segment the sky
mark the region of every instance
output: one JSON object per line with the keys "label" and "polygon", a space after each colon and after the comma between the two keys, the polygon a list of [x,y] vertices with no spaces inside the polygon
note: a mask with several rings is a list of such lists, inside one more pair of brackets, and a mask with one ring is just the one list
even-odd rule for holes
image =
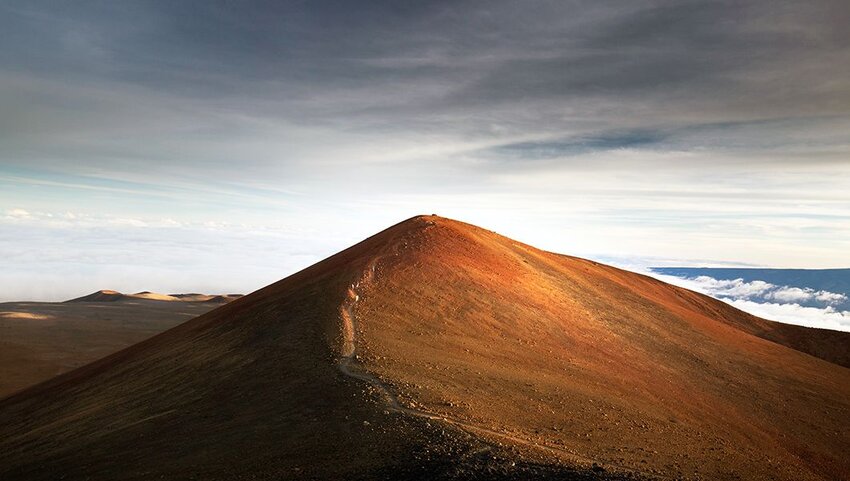
{"label": "sky", "polygon": [[467,221],[546,249],[626,265],[714,265],[816,268],[850,267],[850,3],[843,1],[485,1],[302,1],[60,2],[11,0],[0,5],[0,300],[61,300],[105,288],[127,291],[248,292],[282,278],[409,216],[432,213]]}

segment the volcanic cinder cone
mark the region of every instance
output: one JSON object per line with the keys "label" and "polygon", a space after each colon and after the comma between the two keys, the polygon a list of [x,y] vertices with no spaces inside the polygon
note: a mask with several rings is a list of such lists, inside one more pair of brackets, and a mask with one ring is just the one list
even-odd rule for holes
{"label": "volcanic cinder cone", "polygon": [[473,226],[433,216],[412,218],[305,270],[121,352],[0,401],[0,479],[182,479],[294,479],[411,479],[648,478],[834,480],[850,478],[850,369],[839,365],[850,340],[846,334],[785,327],[740,312],[725,303],[643,276],[585,260],[548,253]]}

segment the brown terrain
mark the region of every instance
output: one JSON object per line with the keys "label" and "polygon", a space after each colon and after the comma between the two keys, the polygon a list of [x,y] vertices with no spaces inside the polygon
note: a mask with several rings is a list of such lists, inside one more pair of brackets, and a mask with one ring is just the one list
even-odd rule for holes
{"label": "brown terrain", "polygon": [[846,333],[780,327],[705,296],[646,277],[582,259],[548,253],[473,226],[434,216],[420,216],[403,222],[290,277],[112,355],[0,400],[0,479],[719,479],[850,480],[850,370],[844,366],[850,339]]}
{"label": "brown terrain", "polygon": [[151,293],[127,294],[105,290],[87,296],[62,303],[36,302],[20,302],[0,303],[0,397],[4,397],[18,390],[46,380],[122,349],[200,315],[238,296],[214,296],[195,294],[164,295]]}

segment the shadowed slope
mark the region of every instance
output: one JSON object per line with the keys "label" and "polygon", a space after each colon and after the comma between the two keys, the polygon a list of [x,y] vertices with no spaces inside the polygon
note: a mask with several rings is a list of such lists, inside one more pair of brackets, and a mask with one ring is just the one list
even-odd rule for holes
{"label": "shadowed slope", "polygon": [[720,319],[746,332],[767,340],[781,344],[811,355],[845,367],[850,368],[850,332],[845,332],[814,328],[769,321],[745,313],[735,312],[731,316],[729,312],[725,310],[720,313]]}
{"label": "shadowed slope", "polygon": [[221,304],[201,302],[180,302],[132,299],[96,303],[86,302],[59,303],[33,302],[0,303],[0,398],[91,362],[134,344],[205,313]]}
{"label": "shadowed slope", "polygon": [[[390,446],[380,458],[363,453],[370,437],[376,437],[380,410],[366,400],[360,387],[337,372],[332,347],[337,336],[338,308],[350,278],[362,267],[357,260],[368,253],[369,244],[339,254],[306,270],[137,345],[0,402],[0,472],[3,478],[54,479],[58,472],[77,479],[92,474],[102,478],[141,479],[162,473],[170,478],[197,475],[223,478],[248,474],[307,475],[334,476],[337,469],[370,472],[397,454]],[[387,433],[401,451],[412,446]],[[343,455],[352,457],[348,463],[336,463]]]}
{"label": "shadowed slope", "polygon": [[[266,468],[297,468],[277,459],[297,450],[316,465],[331,464],[341,451],[357,450],[343,434],[348,430],[363,430],[365,402],[355,397],[359,392],[336,371],[329,342],[348,278],[358,266],[346,264],[357,258],[344,253],[267,288],[103,360],[7,399],[0,407],[0,425],[4,426],[0,466],[16,466],[12,473],[22,477],[45,476],[59,468],[79,477],[87,472],[116,477],[146,477],[151,471],[175,475],[253,472]],[[48,470],[37,467],[46,461]]]}
{"label": "shadowed slope", "polygon": [[626,471],[662,476],[709,476],[721,478],[836,479],[847,475],[850,370],[750,335],[729,324],[745,315],[722,303],[652,279],[582,260],[543,252],[470,225],[435,217],[417,217],[391,228],[308,269],[117,354],[0,401],[0,478],[16,479],[84,478],[89,475],[110,479],[275,477],[430,479],[565,476],[557,479],[583,479],[584,473],[558,470],[560,465],[601,463],[608,473]]}

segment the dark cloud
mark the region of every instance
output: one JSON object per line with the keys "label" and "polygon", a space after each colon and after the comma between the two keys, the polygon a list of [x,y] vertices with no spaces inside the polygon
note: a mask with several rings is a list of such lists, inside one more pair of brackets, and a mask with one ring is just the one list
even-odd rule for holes
{"label": "dark cloud", "polygon": [[[0,125],[18,139],[27,137],[31,153],[54,149],[76,131],[67,124],[91,125],[94,133],[104,125],[140,129],[153,123],[192,125],[177,161],[191,163],[210,154],[193,148],[206,140],[267,142],[284,126],[318,127],[358,138],[363,145],[380,138],[439,139],[469,151],[500,153],[478,144],[505,145],[500,150],[545,157],[554,151],[583,152],[621,147],[658,148],[660,139],[630,140],[623,132],[658,132],[667,144],[686,150],[704,124],[805,121],[811,117],[847,119],[850,112],[850,6],[839,0],[801,2],[763,1],[483,2],[206,1],[176,2],[9,2],[0,8],[0,99],[6,106]],[[135,144],[96,140],[70,148],[95,157],[121,150],[140,152]],[[18,121],[23,115],[36,128],[22,138]],[[174,148],[144,156],[167,159]],[[765,131],[752,147],[759,148],[772,133]],[[40,82],[54,83],[53,91],[33,86]],[[29,155],[18,149],[5,155]],[[298,162],[288,156],[279,162]]]}
{"label": "dark cloud", "polygon": [[504,156],[512,159],[535,160],[567,157],[600,150],[609,150],[641,147],[658,143],[663,140],[663,135],[657,132],[639,131],[613,133],[603,136],[578,138],[570,140],[533,142],[521,142],[502,145],[488,150],[497,156]]}

